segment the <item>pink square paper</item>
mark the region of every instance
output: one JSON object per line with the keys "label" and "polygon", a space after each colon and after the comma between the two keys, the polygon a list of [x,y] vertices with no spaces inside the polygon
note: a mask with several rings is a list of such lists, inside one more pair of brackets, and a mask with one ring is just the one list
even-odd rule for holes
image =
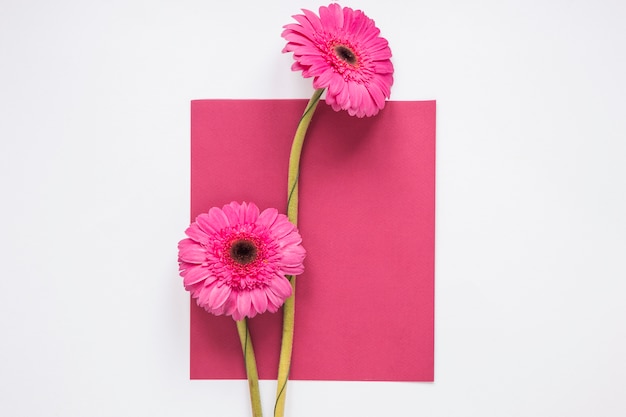
{"label": "pink square paper", "polygon": [[[307,253],[304,274],[297,278],[296,316],[294,350],[290,379],[301,380],[433,381],[434,313],[435,101],[418,102],[389,102],[376,117],[359,119],[342,112],[335,112],[322,102],[314,115],[305,143],[301,165],[299,227]],[[222,206],[234,200],[255,202],[261,209],[273,206],[285,212],[288,159],[291,141],[307,100],[199,100],[191,102],[191,219],[213,206]],[[229,317],[214,317],[191,302],[190,375],[192,379],[245,379],[242,355],[234,321]],[[255,317],[250,324],[261,379],[276,379],[282,317],[282,311]]]}

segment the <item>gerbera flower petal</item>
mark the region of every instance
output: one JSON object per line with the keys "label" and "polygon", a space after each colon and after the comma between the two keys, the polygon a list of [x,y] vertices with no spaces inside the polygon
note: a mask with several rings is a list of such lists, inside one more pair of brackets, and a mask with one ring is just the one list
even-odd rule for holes
{"label": "gerbera flower petal", "polygon": [[196,225],[202,232],[208,235],[215,232],[215,231],[220,230],[214,228],[213,223],[209,220],[209,216],[207,213],[203,213],[196,217],[195,222],[191,224]]}
{"label": "gerbera flower petal", "polygon": [[291,285],[284,274],[297,275],[304,271],[303,262],[306,252],[301,244],[302,239],[297,229],[286,217],[275,209],[269,208],[261,212],[255,204],[233,202],[221,208],[213,207],[206,213],[200,214],[186,230],[188,237],[179,242],[179,271],[185,287],[200,306],[214,315],[230,315],[237,321],[266,311],[275,312],[291,293]]}
{"label": "gerbera flower petal", "polygon": [[284,274],[289,275],[298,275],[304,272],[304,268],[299,263],[298,265],[292,266],[285,266],[282,271]]}
{"label": "gerbera flower petal", "polygon": [[179,261],[182,261],[190,263],[197,264],[204,262],[206,259],[206,252],[203,250],[201,245],[191,239],[184,239],[179,242]]}
{"label": "gerbera flower petal", "polygon": [[331,80],[335,74],[335,73],[332,69],[326,68],[325,68],[324,72],[322,72],[319,76],[314,78],[313,84],[316,89],[319,88],[327,88],[329,85]]}
{"label": "gerbera flower petal", "polygon": [[238,316],[241,318],[235,318],[236,320],[245,317],[252,317],[257,314],[255,310],[253,314],[251,311],[252,307],[252,301],[250,291],[241,291],[237,297],[237,304]]}
{"label": "gerbera flower petal", "polygon": [[218,285],[220,284],[214,286],[209,294],[208,301],[207,299],[208,304],[212,306],[212,308],[217,308],[221,307],[228,298],[232,291],[230,286],[226,285]]}
{"label": "gerbera flower petal", "polygon": [[237,294],[232,292],[231,293],[231,294],[224,304],[219,312],[219,314],[214,313],[212,314],[220,315],[233,316],[233,315],[237,310]]}
{"label": "gerbera flower petal", "polygon": [[351,101],[346,104],[350,105],[344,109],[356,109],[360,106],[363,101],[363,96],[362,91],[359,84],[355,83],[356,82],[352,82],[347,84]]}
{"label": "gerbera flower petal", "polygon": [[[344,103],[348,109],[352,106],[350,99],[349,89],[348,84],[344,83],[341,88],[336,95],[333,96],[333,100],[338,103]],[[327,96],[327,102],[328,100],[328,94]]]}
{"label": "gerbera flower petal", "polygon": [[183,277],[183,281],[185,288],[187,288],[194,284],[198,283],[198,282],[207,280],[211,276],[211,272],[199,265],[193,265],[192,267],[188,268],[181,272],[181,276]]}
{"label": "gerbera flower petal", "polygon": [[295,245],[284,248],[283,252],[284,254],[282,258],[284,266],[299,266],[301,265],[306,254],[306,251],[299,249],[302,247],[299,245]]}
{"label": "gerbera flower petal", "polygon": [[[313,14],[313,16],[308,15],[297,15],[291,16],[300,24],[301,28],[310,33],[314,33],[320,30],[322,27],[320,23],[319,18]],[[298,30],[300,28],[294,27],[295,30]],[[296,27],[298,25],[292,24]],[[289,28],[289,25],[285,26]]]}
{"label": "gerbera flower petal", "polygon": [[[209,210],[207,217],[203,216],[201,224],[199,221],[199,226],[203,228],[203,225],[210,225],[210,230],[204,230],[208,233],[214,231],[218,231],[223,229],[229,226],[229,222],[227,217],[223,210],[214,207]],[[203,221],[206,220],[206,223]]]}
{"label": "gerbera flower petal", "polygon": [[321,23],[323,28],[341,28],[343,25],[343,14],[341,8],[338,4],[334,3],[326,7],[323,6],[319,8],[320,18]]}
{"label": "gerbera flower petal", "polygon": [[333,3],[319,8],[319,16],[311,11],[303,9],[303,14],[294,16],[296,23],[287,24],[282,34],[287,43],[282,52],[292,52],[295,62],[290,69],[294,71],[301,71],[304,78],[313,77],[313,87],[327,89],[326,101],[335,111],[344,110],[357,117],[372,116],[384,107],[385,99],[389,98],[393,79],[393,65],[390,59],[392,55],[386,39],[380,37],[380,30],[376,27],[375,22],[359,10],[355,10]]}
{"label": "gerbera flower petal", "polygon": [[[206,308],[210,307],[206,310],[213,313],[224,307],[223,304],[218,304],[213,301],[212,297],[214,298],[218,295],[225,295],[221,290],[216,293],[214,293],[218,286],[216,283],[205,285],[202,283],[203,286],[199,288],[197,293],[196,300],[198,305]],[[226,298],[229,296],[226,294]],[[192,292],[192,296],[194,295]]]}
{"label": "gerbera flower petal", "polygon": [[310,23],[311,25],[311,29],[313,33],[320,32],[324,29],[324,28],[318,16],[314,13],[308,10],[303,10],[304,15]]}
{"label": "gerbera flower petal", "polygon": [[284,303],[283,298],[278,296],[271,291],[266,291],[265,293],[267,297],[268,301],[267,311],[274,312],[276,312],[283,304]]}
{"label": "gerbera flower petal", "polygon": [[253,204],[249,204],[245,205],[247,203],[244,203],[244,221],[247,223],[254,223],[258,218],[259,214],[259,210],[257,206]]}
{"label": "gerbera flower petal", "polygon": [[206,243],[207,239],[207,236],[196,223],[192,223],[186,230],[185,233],[188,237],[197,242],[202,243]]}
{"label": "gerbera flower petal", "polygon": [[260,213],[257,219],[256,224],[259,226],[269,229],[275,222],[279,215],[278,210],[274,208],[267,208]]}
{"label": "gerbera flower petal", "polygon": [[336,97],[343,89],[344,84],[345,86],[345,82],[343,78],[340,74],[336,73],[332,73],[332,75],[330,79],[328,87],[329,91],[333,91],[335,93],[331,96]]}
{"label": "gerbera flower petal", "polygon": [[[283,261],[285,265],[289,265],[293,266],[294,265],[301,264],[303,260],[306,255],[306,252],[302,246],[298,243],[287,246],[283,249]],[[297,259],[293,258],[294,255]]]}
{"label": "gerbera flower petal", "polygon": [[302,240],[301,241],[301,236],[291,233],[290,233],[280,239],[280,246],[285,248],[290,247],[299,247],[300,244]]}
{"label": "gerbera flower petal", "polygon": [[291,295],[292,289],[291,285],[287,279],[281,276],[281,277],[274,280],[270,289],[273,293],[280,297],[285,299]]}
{"label": "gerbera flower petal", "polygon": [[222,211],[228,220],[229,225],[235,225],[240,223],[244,223],[244,217],[240,212],[239,207],[235,208],[233,208],[230,204],[224,206]]}
{"label": "gerbera flower petal", "polygon": [[381,88],[377,83],[372,83],[371,88],[370,86],[369,92],[370,96],[378,108],[380,108],[384,107],[385,101],[385,97],[384,93]]}
{"label": "gerbera flower petal", "polygon": [[259,289],[255,289],[250,291],[251,301],[253,306],[256,311],[267,311],[268,301],[267,296],[265,292]]}

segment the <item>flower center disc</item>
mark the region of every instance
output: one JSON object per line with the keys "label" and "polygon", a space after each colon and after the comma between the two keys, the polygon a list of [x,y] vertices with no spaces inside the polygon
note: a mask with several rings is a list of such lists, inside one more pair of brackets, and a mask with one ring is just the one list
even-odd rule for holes
{"label": "flower center disc", "polygon": [[344,45],[337,45],[334,49],[337,56],[337,57],[351,65],[356,65],[358,62],[357,58],[355,54],[351,49]]}
{"label": "flower center disc", "polygon": [[232,260],[241,265],[246,265],[256,260],[258,251],[256,245],[250,240],[241,239],[233,242],[230,248],[229,254]]}

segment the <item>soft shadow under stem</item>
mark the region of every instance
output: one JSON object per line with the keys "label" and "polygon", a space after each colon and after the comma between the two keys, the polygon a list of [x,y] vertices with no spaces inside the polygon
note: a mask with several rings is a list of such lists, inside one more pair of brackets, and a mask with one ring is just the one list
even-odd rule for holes
{"label": "soft shadow under stem", "polygon": [[247,319],[236,321],[238,332],[242,347],[244,357],[245,365],[249,388],[252,411],[252,417],[262,417],[262,411],[259,386],[258,374],[255,356],[251,338],[247,323]]}
{"label": "soft shadow under stem", "polygon": [[[311,120],[324,89],[317,89],[308,103],[298,125],[292,145],[289,162],[288,181],[288,191],[287,214],[290,221],[297,226],[298,214],[298,187],[300,158],[305,137]],[[296,276],[288,276],[292,286],[292,294],[284,303],[282,339],[277,381],[277,390],[274,417],[283,417],[284,413],[287,383],[289,375],[293,345],[295,302],[295,292]]]}

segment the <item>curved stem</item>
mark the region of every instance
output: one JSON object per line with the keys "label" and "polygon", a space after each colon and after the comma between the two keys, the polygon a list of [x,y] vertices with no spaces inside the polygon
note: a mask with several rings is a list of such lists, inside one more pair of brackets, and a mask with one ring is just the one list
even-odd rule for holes
{"label": "curved stem", "polygon": [[[289,162],[287,214],[290,221],[296,226],[298,219],[298,189],[300,158],[306,133],[313,115],[324,89],[317,89],[308,103],[298,125],[292,145]],[[288,276],[292,286],[292,294],[285,302],[284,306],[282,339],[277,381],[277,392],[274,413],[274,417],[284,417],[284,412],[287,383],[289,376],[293,344],[295,305],[295,292],[296,276]]]}
{"label": "curved stem", "polygon": [[253,417],[262,417],[262,411],[258,378],[258,374],[255,356],[249,330],[247,324],[247,320],[245,319],[236,322],[238,332],[242,347],[244,357],[246,372],[248,380],[252,411]]}

